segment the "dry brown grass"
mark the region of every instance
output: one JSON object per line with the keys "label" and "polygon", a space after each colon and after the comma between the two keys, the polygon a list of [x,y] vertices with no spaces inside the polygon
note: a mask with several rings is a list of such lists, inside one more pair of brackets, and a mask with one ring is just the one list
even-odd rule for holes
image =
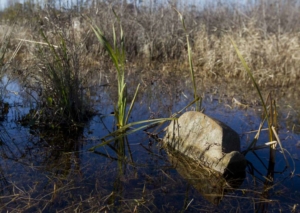
{"label": "dry brown grass", "polygon": [[227,32],[219,38],[214,35],[210,36],[210,40],[208,40],[208,34],[204,31],[200,32],[196,38],[195,46],[194,48],[198,55],[196,59],[196,66],[200,67],[205,76],[211,76],[217,78],[229,78],[234,77],[245,80],[248,82],[250,81],[243,70],[243,66],[239,61],[235,52],[230,42],[231,37],[237,44],[242,54],[252,70],[256,79],[261,86],[271,85],[278,86],[288,86],[292,83],[295,83],[299,79],[300,73],[298,68],[300,64],[299,56],[300,52],[298,33],[287,33],[280,35],[278,40],[275,35],[270,35],[266,38],[262,38],[262,32],[257,28],[250,25],[249,27],[244,29],[243,35],[235,32]]}
{"label": "dry brown grass", "polygon": [[[243,68],[236,55],[229,38],[234,40],[261,86],[271,85],[276,86],[289,86],[297,82],[300,74],[299,22],[297,18],[300,14],[298,8],[297,2],[287,1],[281,3],[280,8],[267,2],[243,6],[224,3],[212,6],[208,1],[202,6],[185,6],[177,9],[183,14],[192,45],[196,75],[206,78],[221,79],[228,79],[235,78],[250,83],[249,79],[242,70]],[[128,62],[148,70],[151,63],[163,71],[167,63],[170,70],[180,65],[182,69],[188,69],[187,59],[187,49],[185,41],[185,34],[173,4],[159,5],[153,10],[140,6],[135,9],[130,3],[126,8],[117,3],[109,4],[98,2],[96,7],[83,8],[80,14],[73,10],[63,12],[56,10],[36,10],[21,16],[22,22],[15,21],[17,26],[11,44],[12,51],[17,44],[18,38],[40,42],[39,30],[42,28],[54,44],[59,43],[57,34],[59,30],[63,31],[66,39],[80,48],[80,71],[86,74],[92,70],[105,70],[109,68],[107,64],[108,58],[104,50],[91,32],[87,21],[84,17],[90,17],[102,29],[109,41],[113,41],[112,27],[116,20],[112,8],[120,15],[125,37],[125,47]],[[28,60],[34,64],[41,63],[37,60],[32,62],[32,56],[36,54],[36,48],[27,42],[16,58],[18,62],[14,68],[20,70],[31,69],[28,65]],[[11,12],[11,9],[2,13],[2,17],[10,17],[6,13]],[[178,5],[185,5],[178,1]],[[14,16],[17,21],[18,16]]]}

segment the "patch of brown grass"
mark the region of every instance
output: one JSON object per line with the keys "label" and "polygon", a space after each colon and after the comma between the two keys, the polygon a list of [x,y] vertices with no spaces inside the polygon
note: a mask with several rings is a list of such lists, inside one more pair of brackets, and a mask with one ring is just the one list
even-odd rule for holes
{"label": "patch of brown grass", "polygon": [[271,85],[276,86],[288,86],[292,83],[296,83],[300,76],[299,68],[300,62],[299,58],[300,50],[299,41],[297,33],[285,33],[276,38],[276,35],[269,35],[264,39],[261,30],[250,25],[248,28],[246,28],[240,33],[230,31],[225,33],[219,38],[214,35],[208,36],[206,31],[202,31],[197,35],[194,49],[198,55],[196,59],[196,66],[200,67],[204,76],[211,76],[217,78],[232,78],[232,77],[245,80],[250,84],[250,79],[246,76],[241,63],[240,63],[234,50],[230,42],[230,37],[236,42],[238,47],[251,69],[253,70],[254,76],[258,81],[261,86]]}
{"label": "patch of brown grass", "polygon": [[[250,4],[245,5],[224,3],[215,5],[206,1],[204,5],[186,5],[177,0],[177,5],[173,3],[157,5],[151,9],[146,6],[130,4],[123,6],[117,2],[110,4],[98,2],[93,6],[84,6],[79,13],[76,9],[63,11],[52,8],[32,10],[30,14],[27,10],[19,15],[22,21],[14,21],[17,25],[16,29],[22,29],[22,33],[16,31],[13,38],[20,38],[29,40],[40,41],[39,30],[43,29],[54,44],[59,43],[58,31],[62,31],[70,43],[74,43],[78,48],[74,48],[74,52],[80,50],[80,61],[79,65],[81,72],[87,73],[93,70],[108,70],[108,57],[104,50],[93,35],[85,17],[91,18],[103,31],[109,42],[113,42],[112,26],[116,20],[112,8],[120,15],[125,38],[125,46],[128,63],[141,65],[147,70],[150,64],[158,64],[165,69],[167,63],[170,70],[174,69],[171,64],[185,66],[188,70],[187,57],[187,47],[184,41],[186,36],[174,7],[183,14],[192,46],[196,76],[215,79],[236,79],[245,81],[250,84],[249,78],[241,71],[243,67],[239,61],[231,44],[230,37],[234,40],[261,86],[271,85],[276,86],[287,86],[295,84],[300,74],[299,22],[297,18],[300,10],[297,2],[284,1],[277,6],[262,1],[256,4]],[[35,54],[36,48],[28,44],[16,57],[18,61],[15,68],[21,70],[28,66],[28,57]],[[2,12],[2,17],[11,17],[5,14],[14,11],[10,9]],[[12,48],[17,45],[17,40],[12,40]],[[14,19],[18,20],[18,16],[14,15]],[[33,63],[39,64],[38,60]]]}

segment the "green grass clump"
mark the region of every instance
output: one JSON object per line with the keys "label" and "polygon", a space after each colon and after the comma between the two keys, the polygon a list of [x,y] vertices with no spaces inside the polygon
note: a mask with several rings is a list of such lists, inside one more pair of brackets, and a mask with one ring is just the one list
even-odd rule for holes
{"label": "green grass clump", "polygon": [[102,31],[96,25],[91,25],[92,28],[98,40],[102,44],[109,55],[117,72],[118,97],[118,100],[116,105],[114,114],[117,121],[117,126],[120,128],[127,124],[129,116],[131,112],[134,105],[136,96],[139,89],[140,84],[138,84],[132,102],[127,112],[127,89],[125,79],[125,59],[126,61],[125,52],[125,40],[122,27],[119,19],[115,12],[114,13],[117,19],[120,24],[120,36],[119,40],[117,39],[116,32],[114,25],[113,26],[113,39],[114,37],[113,45],[110,44]]}
{"label": "green grass clump", "polygon": [[62,128],[60,127],[67,128],[77,126],[86,121],[92,114],[91,106],[89,104],[89,97],[87,97],[83,91],[82,85],[83,77],[80,72],[79,61],[79,56],[72,43],[68,41],[64,34],[58,31],[54,33],[59,39],[59,44],[55,45],[50,42],[50,37],[43,31],[41,31],[41,36],[44,42],[45,43],[37,42],[39,52],[37,56],[40,60],[38,67],[41,70],[35,75],[35,79],[38,80],[39,85],[36,89],[39,94],[41,100],[37,100],[38,102],[37,109],[27,116],[24,122],[33,125],[38,125],[39,127]]}
{"label": "green grass clump", "polygon": [[116,18],[120,26],[120,36],[117,40],[116,31],[114,25],[112,26],[113,32],[113,46],[104,35],[100,28],[93,24],[91,24],[91,27],[99,41],[105,49],[109,55],[111,59],[116,70],[117,77],[118,93],[118,100],[116,104],[114,113],[117,127],[117,130],[109,134],[101,139],[102,143],[89,149],[93,151],[97,148],[107,145],[114,141],[118,149],[116,150],[118,155],[124,156],[125,152],[125,148],[126,136],[133,133],[141,130],[151,125],[155,124],[159,124],[174,118],[165,118],[146,120],[129,123],[128,122],[131,113],[134,106],[140,85],[139,83],[137,86],[134,95],[129,107],[127,107],[127,89],[125,79],[125,73],[126,69],[125,62],[126,58],[125,53],[125,40],[122,27],[120,20],[115,11],[113,11]]}

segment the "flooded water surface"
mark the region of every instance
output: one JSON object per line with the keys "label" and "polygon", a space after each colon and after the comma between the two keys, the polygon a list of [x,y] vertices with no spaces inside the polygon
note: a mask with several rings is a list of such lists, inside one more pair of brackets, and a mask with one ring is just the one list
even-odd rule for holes
{"label": "flooded water surface", "polygon": [[[101,143],[101,139],[115,129],[114,115],[115,85],[99,86],[90,92],[97,112],[81,129],[65,131],[48,131],[21,124],[20,119],[28,113],[36,104],[31,97],[37,94],[27,94],[16,80],[3,87],[4,101],[9,103],[9,111],[2,110],[0,132],[0,212],[200,212],[300,212],[300,145],[299,106],[293,102],[293,98],[286,95],[278,95],[279,137],[283,148],[277,145],[273,180],[268,180],[269,156],[269,147],[247,152],[248,165],[245,174],[229,180],[209,170],[178,153],[171,153],[163,148],[159,139],[163,137],[163,131],[152,129],[139,131],[122,138],[126,153],[121,156],[117,151],[118,142],[114,141],[93,151],[88,150]],[[220,85],[208,87],[202,90],[204,113],[225,123],[240,135],[242,150],[246,150],[254,139],[262,119],[262,107],[256,99],[246,99],[244,94],[250,94],[251,88],[241,91]],[[157,79],[145,81],[132,112],[129,122],[155,118],[169,117],[184,107],[194,99],[188,82],[165,81]],[[268,135],[264,125],[256,146],[263,146],[268,140]],[[129,93],[134,94],[134,86],[129,83]],[[185,110],[194,110],[193,106]]]}

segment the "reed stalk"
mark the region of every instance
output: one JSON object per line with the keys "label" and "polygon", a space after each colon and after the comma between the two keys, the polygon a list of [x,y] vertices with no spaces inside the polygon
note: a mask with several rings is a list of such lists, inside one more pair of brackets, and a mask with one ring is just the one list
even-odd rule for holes
{"label": "reed stalk", "polygon": [[129,110],[126,116],[127,91],[125,79],[125,62],[126,58],[125,53],[125,40],[122,27],[120,20],[115,11],[113,11],[117,20],[119,24],[120,32],[120,36],[118,40],[117,38],[116,31],[114,25],[112,26],[113,32],[113,45],[110,44],[108,40],[104,35],[100,28],[95,25],[91,24],[91,27],[95,34],[98,40],[104,47],[111,59],[117,72],[118,96],[118,100],[116,105],[114,114],[117,121],[117,126],[121,128],[128,122],[128,118],[134,105],[137,92],[138,92],[139,86],[137,86],[135,94],[130,106]]}
{"label": "reed stalk", "polygon": [[[243,66],[251,80],[256,90],[259,97],[264,110],[264,116],[267,121],[268,129],[269,141],[272,142],[274,138],[276,138],[277,134],[277,130],[275,130],[277,126],[277,113],[275,101],[272,99],[271,92],[269,95],[266,102],[263,98],[259,86],[258,86],[250,69],[242,55],[233,40],[231,40],[235,50]],[[274,184],[275,157],[276,153],[276,145],[278,142],[269,144],[270,149],[269,150],[269,161],[267,169],[267,174],[266,174],[263,188],[263,192],[261,194],[262,199],[269,199],[269,192],[272,188]],[[257,203],[256,207],[256,212],[266,212],[268,208],[268,202]],[[248,149],[247,149],[245,153],[254,147],[258,139],[263,122],[260,126],[259,130],[255,138]],[[269,109],[267,106],[267,101],[269,101]]]}
{"label": "reed stalk", "polygon": [[[268,127],[269,140],[272,141],[273,141],[273,134],[272,129],[271,127],[275,124],[276,120],[276,108],[274,104],[273,100],[270,100],[270,113],[268,110],[267,105],[263,97],[262,96],[261,91],[250,69],[242,55],[236,45],[234,41],[231,38],[231,41],[238,56],[244,68],[251,80],[256,90],[259,97],[261,103],[263,107],[264,114],[267,121]],[[273,111],[273,104],[275,108],[275,111]]]}
{"label": "reed stalk", "polygon": [[[117,77],[118,91],[118,100],[115,106],[115,118],[117,122],[117,130],[107,135],[101,139],[101,143],[91,148],[90,151],[95,151],[97,148],[108,145],[112,142],[115,142],[115,146],[117,146],[117,153],[119,157],[124,157],[126,145],[125,147],[126,136],[134,133],[155,124],[161,124],[167,121],[175,118],[164,118],[145,120],[129,123],[128,124],[128,120],[132,112],[136,99],[139,90],[140,84],[137,85],[133,98],[128,109],[127,106],[127,91],[125,79],[125,58],[126,60],[125,51],[125,40],[124,36],[121,22],[117,14],[113,11],[119,25],[120,32],[119,39],[117,39],[116,30],[114,26],[112,26],[113,32],[113,45],[111,45],[100,28],[97,26],[90,20],[91,24],[90,25],[96,36],[98,40],[106,50],[110,57],[116,70]],[[127,146],[130,153],[130,149],[127,141]]]}
{"label": "reed stalk", "polygon": [[193,67],[192,52],[191,47],[189,39],[189,34],[188,34],[184,19],[183,15],[174,7],[172,8],[177,12],[182,23],[183,28],[186,34],[186,40],[188,51],[188,59],[190,71],[190,74],[193,86],[194,96],[194,100],[200,99],[196,103],[196,111],[200,111],[201,110],[202,98],[197,95],[197,89],[195,77],[194,66]]}

